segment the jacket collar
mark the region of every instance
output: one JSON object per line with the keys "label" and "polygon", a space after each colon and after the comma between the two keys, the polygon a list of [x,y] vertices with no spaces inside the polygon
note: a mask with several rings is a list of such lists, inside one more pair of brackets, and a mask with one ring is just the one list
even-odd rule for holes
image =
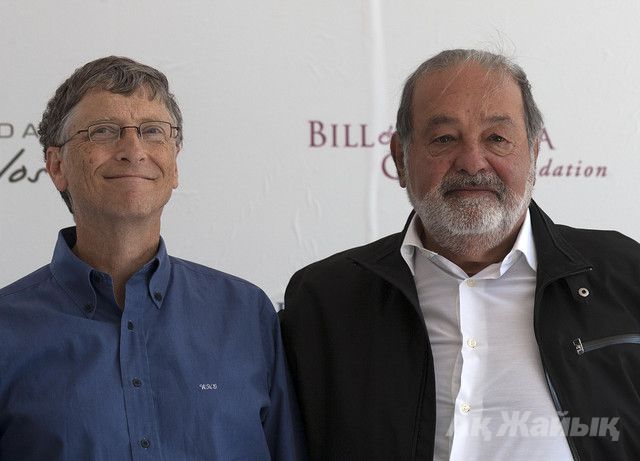
{"label": "jacket collar", "polygon": [[546,286],[555,280],[564,279],[574,300],[583,303],[588,301],[584,293],[585,287],[589,285],[587,273],[593,269],[593,265],[567,241],[562,232],[563,226],[556,225],[532,200],[530,207],[532,227],[538,260],[536,295],[536,306],[540,301]]}
{"label": "jacket collar", "polygon": [[592,266],[565,238],[561,232],[562,227],[555,224],[539,207],[533,200],[529,206],[538,262],[538,281],[542,284],[577,273],[584,272],[591,270]]}
{"label": "jacket collar", "polygon": [[[559,278],[591,270],[591,264],[576,250],[570,245],[561,233],[559,228],[539,207],[532,199],[529,207],[531,219],[532,230],[536,247],[538,279],[539,287]],[[400,290],[417,309],[419,305],[414,279],[400,252],[401,245],[415,211],[412,211],[401,233],[394,234],[362,247],[355,249],[351,255],[352,259],[373,272]]]}
{"label": "jacket collar", "polygon": [[419,308],[419,302],[414,280],[409,268],[401,255],[400,250],[401,245],[415,211],[412,211],[407,220],[401,233],[397,233],[381,239],[369,245],[355,249],[351,256],[353,260],[376,274],[397,288],[410,300],[414,307]]}

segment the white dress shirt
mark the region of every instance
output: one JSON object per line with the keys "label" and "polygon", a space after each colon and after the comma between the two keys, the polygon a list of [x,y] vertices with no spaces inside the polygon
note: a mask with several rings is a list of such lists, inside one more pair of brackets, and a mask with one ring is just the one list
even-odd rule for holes
{"label": "white dress shirt", "polygon": [[512,249],[502,262],[493,264],[471,277],[449,260],[424,248],[418,233],[419,219],[416,214],[411,222],[401,247],[401,253],[414,276],[420,305],[426,325],[434,358],[436,394],[436,409],[435,460],[571,460],[572,456],[548,388],[533,330],[533,315],[537,260],[528,210],[527,215]]}

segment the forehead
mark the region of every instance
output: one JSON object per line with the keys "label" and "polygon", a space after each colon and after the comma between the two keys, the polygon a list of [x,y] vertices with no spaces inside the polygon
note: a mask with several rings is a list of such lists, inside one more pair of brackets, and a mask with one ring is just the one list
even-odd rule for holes
{"label": "forehead", "polygon": [[100,120],[109,120],[121,123],[142,122],[146,120],[159,120],[172,121],[168,110],[162,100],[158,97],[152,98],[151,93],[147,88],[143,87],[128,95],[113,93],[107,90],[97,88],[87,92],[72,111],[73,124],[84,123],[89,123]]}
{"label": "forehead", "polygon": [[490,70],[476,63],[464,63],[444,69],[431,72],[419,78],[414,89],[413,102],[413,117],[419,121],[436,114],[450,116],[456,118],[489,118],[497,115],[510,117],[516,122],[524,123],[524,114],[521,90],[512,77],[500,70]]}

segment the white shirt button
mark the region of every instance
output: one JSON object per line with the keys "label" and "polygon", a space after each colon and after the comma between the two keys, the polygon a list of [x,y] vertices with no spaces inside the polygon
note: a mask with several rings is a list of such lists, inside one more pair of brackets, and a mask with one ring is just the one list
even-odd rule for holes
{"label": "white shirt button", "polygon": [[467,340],[467,344],[469,348],[474,349],[477,347],[477,341],[473,338],[471,338]]}
{"label": "white shirt button", "polygon": [[471,287],[475,287],[476,285],[476,280],[474,279],[467,279],[466,282],[467,286]]}
{"label": "white shirt button", "polygon": [[462,403],[460,407],[461,411],[465,414],[469,412],[471,410],[471,406],[467,403]]}

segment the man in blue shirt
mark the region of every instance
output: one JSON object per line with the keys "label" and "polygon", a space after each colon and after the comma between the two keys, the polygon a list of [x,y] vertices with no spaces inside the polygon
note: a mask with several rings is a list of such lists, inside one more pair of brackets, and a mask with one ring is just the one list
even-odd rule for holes
{"label": "man in blue shirt", "polygon": [[48,172],[73,215],[76,226],[60,231],[51,263],[0,291],[0,460],[198,460],[203,459],[292,460],[304,458],[296,408],[290,389],[275,311],[263,291],[244,280],[168,255],[159,231],[162,211],[178,181],[176,158],[182,145],[181,114],[163,73],[126,58],[108,57],[85,64],[60,86],[48,104],[39,127]]}

